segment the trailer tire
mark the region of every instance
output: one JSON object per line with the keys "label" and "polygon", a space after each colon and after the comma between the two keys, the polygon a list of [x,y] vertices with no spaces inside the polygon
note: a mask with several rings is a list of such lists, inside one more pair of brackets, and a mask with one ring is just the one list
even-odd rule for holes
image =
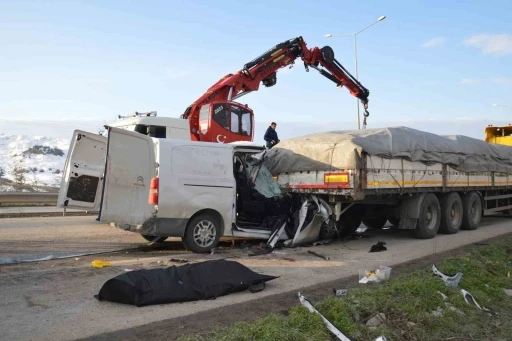
{"label": "trailer tire", "polygon": [[439,233],[448,234],[454,234],[458,233],[461,227],[463,218],[463,212],[464,212],[462,200],[458,193],[452,192],[444,195],[440,197],[441,211],[441,223],[439,229]]}
{"label": "trailer tire", "polygon": [[362,223],[369,228],[375,230],[382,229],[385,225],[387,221],[387,217],[383,216],[375,216],[373,217],[366,217],[362,219]]}
{"label": "trailer tire", "polygon": [[207,213],[201,213],[190,220],[188,224],[182,241],[186,249],[195,253],[209,253],[219,242],[221,235],[221,228],[217,218],[213,214]]}
{"label": "trailer tire", "polygon": [[429,239],[434,238],[438,231],[440,226],[441,216],[441,210],[439,202],[437,198],[433,193],[430,193],[425,196],[421,202],[420,210],[416,228],[412,232],[414,237],[421,239]]}
{"label": "trailer tire", "polygon": [[150,242],[152,242],[156,244],[160,244],[164,242],[168,237],[155,236],[145,235],[141,235],[143,238]]}
{"label": "trailer tire", "polygon": [[473,191],[474,192],[470,192],[463,196],[462,200],[463,204],[463,217],[462,222],[461,229],[466,230],[476,230],[479,224],[482,217],[482,202],[480,197],[477,192]]}

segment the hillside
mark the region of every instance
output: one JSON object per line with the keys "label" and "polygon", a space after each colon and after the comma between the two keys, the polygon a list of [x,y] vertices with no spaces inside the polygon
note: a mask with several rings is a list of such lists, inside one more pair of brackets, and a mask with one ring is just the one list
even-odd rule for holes
{"label": "hillside", "polygon": [[69,145],[69,139],[50,138],[41,136],[11,135],[0,134],[0,192],[11,191],[56,191],[56,187],[60,186],[61,175],[65,162]]}

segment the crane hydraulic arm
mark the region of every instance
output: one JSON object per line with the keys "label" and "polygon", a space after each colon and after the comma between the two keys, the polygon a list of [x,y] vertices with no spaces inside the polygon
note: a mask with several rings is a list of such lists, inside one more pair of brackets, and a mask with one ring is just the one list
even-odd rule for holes
{"label": "crane hydraulic arm", "polygon": [[[309,49],[301,36],[279,44],[250,62],[244,65],[243,69],[234,74],[229,74],[225,76],[212,86],[183,113],[180,118],[189,120],[192,140],[218,142],[253,141],[253,113],[248,107],[232,101],[258,89],[261,82],[266,88],[275,85],[277,81],[277,72],[280,68],[288,66],[292,67],[296,59],[300,57],[304,63],[306,71],[311,67],[340,87],[345,86],[351,94],[361,100],[365,109],[365,117],[370,116],[367,110],[369,91],[344,68],[334,57],[334,51],[328,46],[321,48],[316,47]],[[222,116],[225,109],[226,118],[215,119],[215,115]],[[242,116],[235,117],[238,113]],[[236,110],[227,109],[228,107]],[[245,123],[245,127],[241,126]]]}

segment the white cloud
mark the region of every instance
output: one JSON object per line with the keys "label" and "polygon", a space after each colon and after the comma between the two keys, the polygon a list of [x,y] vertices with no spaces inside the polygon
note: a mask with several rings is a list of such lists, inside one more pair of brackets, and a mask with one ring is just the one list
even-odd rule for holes
{"label": "white cloud", "polygon": [[480,48],[482,53],[487,55],[488,54],[503,55],[512,54],[512,35],[508,34],[478,34],[480,35],[475,35],[469,38],[464,41],[465,45]]}
{"label": "white cloud", "polygon": [[465,78],[460,81],[460,84],[469,85],[475,85],[480,83],[480,81],[475,79],[467,78]]}
{"label": "white cloud", "polygon": [[512,78],[504,78],[499,77],[495,78],[492,78],[491,81],[492,83],[503,84],[512,84]]}
{"label": "white cloud", "polygon": [[422,47],[429,48],[434,47],[440,45],[446,41],[446,38],[444,37],[436,37],[429,40],[422,45]]}

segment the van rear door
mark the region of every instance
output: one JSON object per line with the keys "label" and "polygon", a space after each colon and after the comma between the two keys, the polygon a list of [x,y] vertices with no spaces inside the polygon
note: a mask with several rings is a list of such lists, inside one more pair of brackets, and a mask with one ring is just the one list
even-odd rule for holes
{"label": "van rear door", "polygon": [[152,216],[154,208],[148,203],[150,183],[151,179],[156,176],[155,145],[152,138],[139,133],[117,128],[107,127],[108,131],[107,156],[103,193],[99,217],[99,222],[114,223],[118,226],[127,225],[139,225]]}
{"label": "van rear door", "polygon": [[57,206],[97,211],[99,207],[104,169],[107,143],[107,138],[100,135],[79,130],[75,130],[73,134],[64,168],[58,197]]}

